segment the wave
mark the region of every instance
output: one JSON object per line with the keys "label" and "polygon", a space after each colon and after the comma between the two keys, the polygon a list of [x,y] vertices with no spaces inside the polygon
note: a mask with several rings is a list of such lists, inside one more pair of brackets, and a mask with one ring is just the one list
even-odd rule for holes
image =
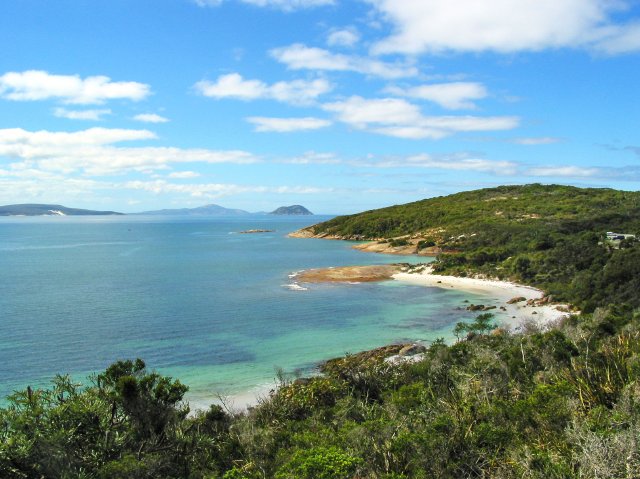
{"label": "wave", "polygon": [[296,283],[291,283],[289,284],[281,285],[285,288],[294,291],[306,291],[309,289],[298,284]]}

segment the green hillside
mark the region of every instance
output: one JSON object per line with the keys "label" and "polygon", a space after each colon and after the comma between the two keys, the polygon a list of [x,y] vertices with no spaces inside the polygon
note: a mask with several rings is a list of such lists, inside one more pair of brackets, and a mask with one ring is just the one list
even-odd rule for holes
{"label": "green hillside", "polygon": [[606,236],[607,231],[640,236],[640,193],[590,188],[586,189],[567,186],[534,184],[522,186],[506,186],[460,193],[336,218],[307,229],[315,235],[340,237],[345,239],[387,241],[397,244],[413,242],[418,249],[436,245],[442,250],[435,271],[457,274],[479,273],[522,282],[540,287],[561,300],[574,302],[586,310],[610,303],[626,302],[636,306],[640,305],[640,247],[633,237],[621,241],[608,241]]}
{"label": "green hillside", "polygon": [[349,216],[341,216],[311,227],[315,233],[325,233],[343,236],[347,239],[372,239],[396,237],[404,235],[419,234],[453,244],[451,236],[474,233],[479,236],[475,241],[496,243],[491,237],[503,230],[516,234],[529,231],[533,227],[539,231],[549,232],[553,231],[569,233],[587,230],[594,231],[625,228],[640,229],[640,193],[618,191],[610,189],[580,188],[569,186],[532,184],[521,186],[506,186],[471,191],[373,210]]}

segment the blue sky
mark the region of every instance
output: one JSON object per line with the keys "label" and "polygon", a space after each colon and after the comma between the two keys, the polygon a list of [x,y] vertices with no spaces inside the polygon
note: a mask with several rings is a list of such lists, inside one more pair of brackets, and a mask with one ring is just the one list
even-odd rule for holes
{"label": "blue sky", "polygon": [[361,1],[319,0],[22,0],[2,3],[0,19],[0,204],[37,202],[129,212],[213,203],[258,212],[297,202],[318,213],[348,213],[488,186],[537,182],[638,190],[640,177],[640,2],[626,0],[365,0]]}

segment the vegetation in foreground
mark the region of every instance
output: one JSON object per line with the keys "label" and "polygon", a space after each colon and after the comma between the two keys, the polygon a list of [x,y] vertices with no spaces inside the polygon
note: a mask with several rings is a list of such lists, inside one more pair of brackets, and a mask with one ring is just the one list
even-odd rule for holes
{"label": "vegetation in foreground", "polygon": [[[521,334],[509,334],[493,327],[491,315],[482,314],[472,324],[460,324],[454,330],[464,338],[452,345],[436,341],[417,363],[391,364],[383,360],[396,349],[388,347],[326,362],[321,376],[291,382],[283,380],[281,387],[248,413],[232,413],[217,405],[191,416],[182,400],[187,389],[180,382],[149,371],[141,360],[116,362],[83,387],[60,375],[48,390],[26,390],[12,395],[9,407],[0,410],[0,478],[182,478],[259,479],[549,478],[640,478],[640,246],[633,238],[613,245],[602,234],[607,231],[636,234],[640,231],[639,194],[532,185],[524,187],[505,187],[451,196],[450,211],[391,210],[389,226],[384,226],[385,209],[360,218],[333,220],[354,233],[392,237],[410,233],[451,251],[438,259],[439,271],[500,275],[544,287],[560,299],[575,301],[584,311],[545,332],[530,324]],[[366,233],[358,226],[361,220],[380,229]],[[442,227],[428,226],[440,216]],[[463,213],[465,197],[471,210]]]}
{"label": "vegetation in foreground", "polygon": [[457,329],[469,336],[451,346],[436,341],[418,363],[391,365],[382,359],[393,347],[327,362],[322,376],[284,383],[278,390],[248,413],[230,413],[217,405],[190,417],[182,399],[187,388],[177,381],[148,371],[141,360],[116,362],[84,388],[74,384],[67,377],[59,376],[50,389],[20,392],[11,397],[10,407],[0,410],[0,478],[197,478],[252,479],[454,478],[471,477],[518,478],[636,478],[640,476],[640,313],[628,307],[613,307],[564,321],[558,328],[543,332],[531,327],[516,336],[494,329],[486,315]]}

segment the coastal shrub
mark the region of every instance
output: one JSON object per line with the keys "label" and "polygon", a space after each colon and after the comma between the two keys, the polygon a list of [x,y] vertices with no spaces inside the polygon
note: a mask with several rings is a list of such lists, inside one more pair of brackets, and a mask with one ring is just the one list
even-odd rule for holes
{"label": "coastal shrub", "polygon": [[354,475],[361,460],[335,447],[324,448],[320,447],[307,450],[296,450],[291,458],[275,475],[275,479],[351,479]]}
{"label": "coastal shrub", "polygon": [[390,240],[389,241],[389,245],[393,247],[397,247],[406,246],[410,244],[408,240],[405,238],[395,238]]}
{"label": "coastal shrub", "polygon": [[316,377],[302,382],[297,382],[283,386],[276,392],[271,401],[272,405],[278,408],[281,418],[296,419],[301,419],[307,417],[319,408],[330,407],[334,405],[340,392],[340,388],[337,382],[329,378],[321,377]]}
{"label": "coastal shrub", "polygon": [[436,246],[436,242],[432,240],[428,240],[424,239],[426,240],[421,240],[417,243],[417,247],[419,250],[422,249],[429,247],[433,247]]}
{"label": "coastal shrub", "polygon": [[479,334],[487,334],[498,327],[494,320],[495,316],[491,313],[484,313],[477,316],[472,323],[462,322],[458,322],[454,328],[454,334],[458,339],[464,334],[470,335]]}

